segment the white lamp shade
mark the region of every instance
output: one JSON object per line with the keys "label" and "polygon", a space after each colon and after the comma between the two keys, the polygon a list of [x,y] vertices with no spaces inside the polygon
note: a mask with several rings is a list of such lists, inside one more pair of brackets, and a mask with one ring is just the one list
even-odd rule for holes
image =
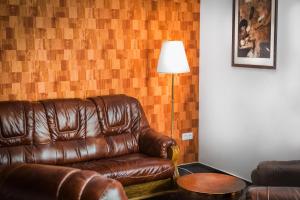
{"label": "white lamp shade", "polygon": [[182,41],[166,41],[164,42],[163,42],[158,61],[157,72],[162,73],[183,73],[188,72],[190,71],[185,51],[184,46]]}

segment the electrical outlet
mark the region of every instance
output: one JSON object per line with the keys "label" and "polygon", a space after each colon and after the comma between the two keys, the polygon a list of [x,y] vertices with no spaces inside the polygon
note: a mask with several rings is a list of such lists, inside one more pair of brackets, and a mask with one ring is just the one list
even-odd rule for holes
{"label": "electrical outlet", "polygon": [[193,138],[193,133],[191,132],[185,132],[187,133],[183,133],[182,136],[182,140],[192,140]]}

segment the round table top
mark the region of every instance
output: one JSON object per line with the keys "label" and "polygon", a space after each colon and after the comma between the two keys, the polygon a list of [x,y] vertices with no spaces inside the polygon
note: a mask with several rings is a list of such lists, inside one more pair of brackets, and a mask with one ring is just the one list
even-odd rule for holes
{"label": "round table top", "polygon": [[177,181],[178,186],[185,190],[203,194],[216,195],[223,194],[221,195],[228,194],[233,194],[242,191],[246,186],[245,182],[242,180],[236,177],[228,175],[217,173],[195,173],[193,174],[186,175],[178,178]]}

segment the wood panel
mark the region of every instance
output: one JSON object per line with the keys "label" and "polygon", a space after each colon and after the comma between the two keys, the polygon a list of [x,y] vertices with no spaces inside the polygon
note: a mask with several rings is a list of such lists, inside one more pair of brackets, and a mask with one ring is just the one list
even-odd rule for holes
{"label": "wood panel", "polygon": [[[141,101],[151,125],[156,129],[166,135],[170,135],[171,89],[171,75],[164,75],[156,73],[156,67],[160,49],[163,40],[183,40],[191,70],[188,74],[177,75],[175,81],[175,131],[174,136],[181,148],[181,157],[180,162],[189,162],[197,160],[198,154],[198,106],[199,96],[198,91],[199,75],[199,16],[200,4],[199,0],[86,0],[82,1],[70,0],[0,0],[0,100],[36,100],[48,98],[69,98],[122,93],[136,97]],[[195,136],[193,141],[187,142],[180,142],[181,133],[187,131],[193,131]]]}

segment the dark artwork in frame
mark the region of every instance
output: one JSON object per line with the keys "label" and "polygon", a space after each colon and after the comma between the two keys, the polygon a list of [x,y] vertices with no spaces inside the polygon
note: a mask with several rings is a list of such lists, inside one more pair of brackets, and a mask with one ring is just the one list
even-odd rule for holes
{"label": "dark artwork in frame", "polygon": [[232,66],[239,67],[257,68],[276,69],[276,62],[277,18],[277,0],[233,0],[233,14],[232,47]]}

